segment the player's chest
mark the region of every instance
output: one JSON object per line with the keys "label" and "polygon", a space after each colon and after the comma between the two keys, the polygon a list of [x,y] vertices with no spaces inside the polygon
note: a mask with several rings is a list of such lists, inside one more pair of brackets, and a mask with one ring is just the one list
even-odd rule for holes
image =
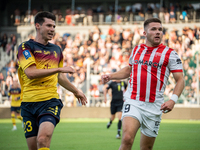
{"label": "player's chest", "polygon": [[42,49],[35,49],[33,52],[33,54],[36,60],[40,60],[47,61],[47,60],[58,61],[60,60],[60,53],[59,55],[58,51],[54,50]]}
{"label": "player's chest", "polygon": [[134,54],[132,60],[131,60],[133,65],[139,66],[143,66],[150,67],[148,66],[155,68],[161,68],[162,66],[166,66],[167,64],[165,62],[165,55],[162,55],[162,53],[158,51],[151,51],[145,50],[147,51],[139,51]]}

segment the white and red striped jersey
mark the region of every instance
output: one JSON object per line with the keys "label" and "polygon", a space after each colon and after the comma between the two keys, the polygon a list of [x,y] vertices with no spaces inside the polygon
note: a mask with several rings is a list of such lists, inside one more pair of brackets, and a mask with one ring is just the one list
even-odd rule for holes
{"label": "white and red striped jersey", "polygon": [[176,52],[172,49],[162,44],[156,47],[149,47],[144,44],[143,44],[136,46],[132,51],[131,55],[129,59],[129,64],[132,68],[131,75],[130,73],[130,78],[127,90],[123,96],[133,100],[148,102],[152,103],[156,101],[164,101],[164,99],[163,94],[171,71],[172,73],[177,72],[183,72],[183,69],[181,60]]}

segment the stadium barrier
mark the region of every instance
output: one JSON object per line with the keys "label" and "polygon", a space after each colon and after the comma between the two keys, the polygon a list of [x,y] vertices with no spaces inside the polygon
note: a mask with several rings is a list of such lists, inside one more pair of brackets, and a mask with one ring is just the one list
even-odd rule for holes
{"label": "stadium barrier", "polygon": [[[61,112],[61,118],[109,118],[110,116],[110,108],[108,107],[63,107],[62,111]],[[162,117],[164,119],[172,119],[189,120],[200,120],[200,108],[198,107],[190,107],[186,108],[176,107],[172,111],[166,114],[163,114]],[[10,118],[10,107],[0,107],[0,119],[3,119]]]}

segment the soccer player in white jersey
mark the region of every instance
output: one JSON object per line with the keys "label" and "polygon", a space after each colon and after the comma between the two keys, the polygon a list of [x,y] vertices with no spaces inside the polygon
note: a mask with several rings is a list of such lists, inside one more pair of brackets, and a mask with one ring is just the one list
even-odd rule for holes
{"label": "soccer player in white jersey", "polygon": [[[185,85],[184,80],[182,65],[182,63],[177,53],[172,49],[162,44],[161,43],[163,35],[163,31],[162,24],[160,20],[156,18],[149,18],[144,23],[144,28],[145,44],[141,44],[135,47],[132,51],[131,55],[129,59],[129,66],[127,66],[117,72],[109,74],[102,75],[102,80],[104,84],[111,80],[119,80],[124,79],[130,77],[127,90],[124,95],[125,102],[124,103],[122,117],[122,124],[123,132],[121,145],[119,150],[131,150],[136,134],[140,127],[141,132],[140,147],[141,150],[149,150],[153,149],[154,142],[157,136],[161,120],[162,113],[166,113],[171,111],[177,101],[183,90]],[[169,101],[164,102],[163,94],[165,89],[170,72],[171,72],[176,82],[173,92],[172,96]]]}

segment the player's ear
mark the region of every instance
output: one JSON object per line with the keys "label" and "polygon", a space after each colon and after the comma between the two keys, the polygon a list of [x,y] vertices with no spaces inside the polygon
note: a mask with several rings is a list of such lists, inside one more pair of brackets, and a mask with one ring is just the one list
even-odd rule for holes
{"label": "player's ear", "polygon": [[40,24],[38,23],[35,24],[36,29],[39,29],[40,28]]}
{"label": "player's ear", "polygon": [[146,31],[144,29],[143,34],[146,38]]}

